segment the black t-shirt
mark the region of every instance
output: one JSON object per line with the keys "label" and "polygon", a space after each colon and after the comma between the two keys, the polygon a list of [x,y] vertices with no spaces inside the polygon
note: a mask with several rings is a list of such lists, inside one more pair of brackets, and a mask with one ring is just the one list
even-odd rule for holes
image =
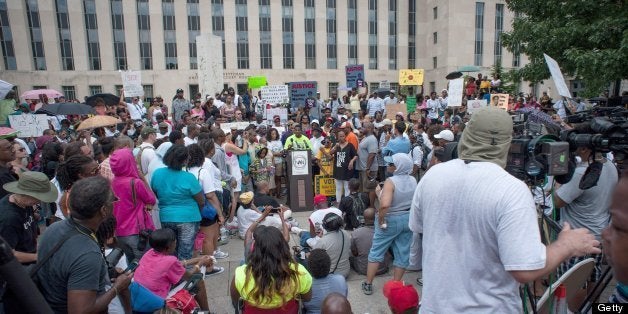
{"label": "black t-shirt", "polygon": [[8,195],[0,199],[0,234],[14,250],[27,253],[35,253],[37,248],[37,224],[34,218],[33,209],[32,207],[23,208],[19,207],[14,204],[9,202],[9,195]]}
{"label": "black t-shirt", "polygon": [[280,206],[276,199],[266,194],[256,194],[255,193],[253,202],[255,206],[262,207],[269,205],[273,207],[274,208],[276,208]]}
{"label": "black t-shirt", "polygon": [[10,167],[4,167],[0,166],[0,198],[2,198],[10,193],[5,190],[4,191],[3,185],[10,182],[17,181],[18,177],[17,176],[12,170]]}
{"label": "black t-shirt", "polygon": [[351,170],[348,169],[349,162],[356,156],[356,151],[352,144],[347,143],[345,147],[337,151],[336,151],[335,155],[333,171],[333,178],[339,180],[350,180],[353,176],[356,165],[354,161],[354,168]]}

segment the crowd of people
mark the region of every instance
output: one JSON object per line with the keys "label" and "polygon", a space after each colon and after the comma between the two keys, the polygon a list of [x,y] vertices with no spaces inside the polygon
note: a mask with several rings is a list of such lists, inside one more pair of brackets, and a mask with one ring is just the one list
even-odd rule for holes
{"label": "crowd of people", "polygon": [[[160,309],[174,299],[193,295],[199,308],[209,310],[205,281],[225,270],[218,264],[230,254],[220,250],[220,242],[228,239],[228,229],[244,241],[243,263],[235,272],[230,291],[234,307],[246,314],[268,309],[295,314],[301,305],[309,313],[347,313],[347,278],[351,271],[367,276],[361,287],[365,295],[374,293],[373,278],[392,269],[393,281],[382,288],[394,313],[418,312],[419,298],[415,288],[402,282],[405,271],[424,271],[417,284],[424,285],[421,309],[427,312],[465,312],[473,302],[480,310],[520,312],[519,284],[539,280],[560,267],[562,273],[585,256],[595,256],[597,264],[591,282],[600,280],[602,230],[608,227],[608,245],[621,265],[626,263],[618,242],[625,205],[611,206],[611,196],[619,177],[614,165],[585,145],[575,150],[580,160],[572,181],[554,188],[553,201],[565,225],[557,240],[550,244],[541,242],[534,200],[527,186],[504,171],[513,130],[512,120],[506,111],[488,107],[468,114],[465,101],[501,91],[498,75],[490,83],[483,77],[469,79],[462,106],[448,107],[446,90],[419,98],[414,112],[389,112],[390,106],[406,99],[392,90],[382,99],[379,92],[360,94],[354,90],[339,98],[335,92],[326,102],[318,96],[302,107],[289,109],[287,123],[279,116],[263,117],[268,104],[260,96],[239,95],[233,90],[187,100],[180,88],[168,106],[159,95],[145,105],[138,96],[112,104],[97,98],[94,107],[96,114],[117,117],[119,123],[78,132],[82,116],[58,116],[50,118],[50,128],[37,138],[22,138],[10,128],[0,129],[0,234],[14,250],[15,258],[24,265],[37,263],[36,277],[43,295],[54,312],[146,311]],[[286,175],[286,153],[292,150],[310,150],[313,162],[312,174],[334,178],[335,195],[315,195],[307,226],[299,226],[282,200],[290,193]],[[527,100],[513,100],[512,111],[529,108],[557,128],[568,128],[564,116],[582,109],[562,100],[552,104],[545,93],[537,107],[533,95]],[[601,162],[602,172],[597,186],[584,191],[577,185],[590,162]],[[7,314],[21,306],[8,288],[2,301]],[[148,309],[139,304],[137,294],[157,301]],[[292,251],[288,243],[292,233],[300,238],[300,246]],[[244,129],[220,126],[232,122],[249,122]],[[626,298],[626,286],[619,283],[616,298]],[[28,106],[16,106],[23,114],[34,108]],[[117,249],[121,257],[111,260]]]}

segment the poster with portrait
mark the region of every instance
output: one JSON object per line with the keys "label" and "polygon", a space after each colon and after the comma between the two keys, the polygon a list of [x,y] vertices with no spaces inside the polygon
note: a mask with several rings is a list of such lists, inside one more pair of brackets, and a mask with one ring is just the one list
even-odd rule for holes
{"label": "poster with portrait", "polygon": [[507,111],[508,109],[508,103],[509,95],[507,94],[491,94],[490,103],[490,105]]}
{"label": "poster with portrait", "polygon": [[303,82],[294,82],[288,83],[290,94],[290,102],[292,107],[304,107],[306,104],[308,99],[314,100],[316,99],[317,85],[317,81],[305,81]]}
{"label": "poster with portrait", "polygon": [[364,67],[363,63],[358,65],[349,65],[345,66],[346,78],[346,83],[347,87],[354,88],[365,87],[364,82]]}

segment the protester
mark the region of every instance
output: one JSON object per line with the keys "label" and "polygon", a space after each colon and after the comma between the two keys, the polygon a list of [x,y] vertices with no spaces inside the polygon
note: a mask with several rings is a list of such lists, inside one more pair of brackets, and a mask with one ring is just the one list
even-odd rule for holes
{"label": "protester", "polygon": [[[7,183],[15,181],[18,179],[17,176],[13,170],[11,164],[11,162],[15,159],[16,153],[11,142],[6,139],[0,139],[0,184],[3,185]],[[2,187],[0,190],[0,198],[5,196],[9,193]]]}
{"label": "protester", "polygon": [[309,272],[313,278],[312,285],[312,298],[310,301],[304,302],[305,313],[311,313],[316,314],[321,312],[321,309],[324,298],[331,293],[338,293],[345,297],[348,295],[348,288],[345,278],[341,275],[333,273],[330,273],[330,268],[333,267],[331,258],[328,253],[323,249],[314,249],[309,253],[307,262]]}
{"label": "protester", "polygon": [[68,216],[71,209],[69,202],[69,195],[74,183],[79,180],[85,178],[99,175],[99,165],[93,158],[80,154],[68,158],[57,167],[56,176],[53,180],[53,183],[58,186],[59,193],[61,196],[57,203],[57,213],[54,215],[62,219]]}
{"label": "protester", "polygon": [[343,214],[346,230],[352,230],[359,227],[363,221],[364,210],[368,207],[369,202],[368,195],[365,193],[359,192],[360,188],[360,181],[353,177],[348,183],[350,194],[342,198],[338,206]]}
{"label": "protester", "polygon": [[354,166],[358,157],[355,148],[346,141],[346,132],[343,130],[339,130],[337,136],[337,144],[331,149],[330,153],[333,157],[334,162],[333,171],[333,178],[335,179],[336,189],[336,200],[340,200],[344,194],[344,196],[348,196],[350,192],[348,185],[350,179],[354,177]]}
{"label": "protester", "polygon": [[350,234],[343,230],[344,223],[341,216],[340,216],[335,213],[328,213],[323,217],[322,226],[325,232],[321,238],[316,243],[313,248],[316,249],[323,249],[328,253],[333,262],[330,266],[329,272],[335,274],[339,274],[345,277],[348,277],[350,269],[349,259],[350,253]]}
{"label": "protester", "polygon": [[[367,208],[364,212],[364,225],[354,230],[351,235],[351,255],[349,259],[351,267],[356,273],[363,275],[367,275],[368,255],[372,246],[374,233],[375,209],[373,208]],[[381,275],[388,272],[390,265],[392,261],[392,257],[389,252],[386,252],[384,261],[380,263],[376,275]]]}
{"label": "protester", "polygon": [[339,293],[333,292],[328,294],[323,301],[321,308],[321,314],[353,314],[352,310],[351,305],[345,296]]}
{"label": "protester", "polygon": [[411,285],[406,285],[403,281],[390,280],[383,286],[383,294],[388,300],[388,304],[392,313],[395,314],[416,314],[419,310],[419,295],[415,288]]}

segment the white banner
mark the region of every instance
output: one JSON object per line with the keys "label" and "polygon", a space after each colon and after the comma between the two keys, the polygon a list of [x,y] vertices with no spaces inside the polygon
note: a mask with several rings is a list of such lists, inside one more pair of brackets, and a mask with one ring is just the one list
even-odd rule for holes
{"label": "white banner", "polygon": [[468,100],[467,103],[467,111],[469,114],[473,114],[473,112],[478,110],[484,107],[487,107],[487,101],[484,99],[480,100]]}
{"label": "white banner", "polygon": [[307,175],[308,173],[308,151],[293,151],[291,152],[292,156],[292,166],[291,164],[292,169],[292,173],[291,173],[293,176],[298,175]]}
{"label": "white banner", "polygon": [[266,118],[268,126],[269,125],[274,125],[273,120],[274,116],[278,115],[279,116],[281,121],[281,125],[285,125],[287,123],[288,117],[288,112],[287,108],[270,108],[265,110]]}
{"label": "white banner", "polygon": [[43,135],[43,131],[50,128],[48,122],[48,116],[44,114],[22,114],[20,115],[10,115],[8,116],[11,127],[12,128],[19,132],[18,137],[38,137]]}
{"label": "white banner", "polygon": [[463,83],[464,79],[463,78],[460,78],[452,80],[449,81],[449,85],[447,101],[447,105],[450,107],[454,107],[461,106],[462,102],[463,88]]}
{"label": "white banner", "polygon": [[265,86],[261,88],[261,93],[262,99],[269,103],[273,104],[284,103],[289,103],[289,89],[287,85],[273,85],[271,86]]}
{"label": "white banner", "polygon": [[560,96],[565,96],[563,97],[571,98],[571,94],[558,64],[555,60],[548,55],[544,54],[545,60],[551,74],[552,79],[554,82],[557,90]]}
{"label": "white banner", "polygon": [[0,99],[4,99],[10,90],[11,91],[14,85],[10,83],[0,80]]}
{"label": "white banner", "polygon": [[243,130],[251,124],[250,122],[233,122],[231,123],[221,123],[220,126],[221,130],[222,130],[226,133],[230,133],[232,129]]}
{"label": "white banner", "polygon": [[125,97],[139,97],[144,96],[144,92],[141,81],[141,71],[122,71],[121,74],[123,84],[124,92]]}

